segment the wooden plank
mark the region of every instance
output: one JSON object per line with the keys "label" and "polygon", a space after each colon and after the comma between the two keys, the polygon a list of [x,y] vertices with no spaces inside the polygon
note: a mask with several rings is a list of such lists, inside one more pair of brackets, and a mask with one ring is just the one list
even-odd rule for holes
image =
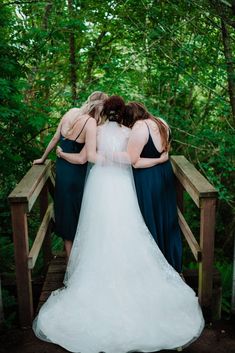
{"label": "wooden plank", "polygon": [[51,282],[55,281],[56,282],[63,281],[64,277],[64,273],[48,273],[48,280]]}
{"label": "wooden plank", "polygon": [[43,291],[40,296],[40,302],[45,302],[47,300],[51,293],[51,291]]}
{"label": "wooden plank", "polygon": [[62,251],[58,252],[57,254],[55,253],[53,253],[53,260],[52,258],[50,266],[53,266],[59,264],[66,264],[66,256],[65,252],[61,252]]}
{"label": "wooden plank", "polygon": [[51,162],[52,161],[48,160],[42,165],[33,165],[27,173],[11,193],[8,197],[10,203],[23,203],[28,204],[27,210],[30,211],[35,201],[40,193],[48,178],[50,174]]}
{"label": "wooden plank", "polygon": [[65,272],[66,268],[65,259],[65,255],[64,253],[60,253],[57,255],[55,255],[50,264],[48,270],[44,284],[42,290],[40,297],[39,302],[37,309],[37,313],[38,312],[43,304],[47,299],[51,293],[53,291],[60,288],[64,287],[63,282]]}
{"label": "wooden plank", "polygon": [[51,203],[48,207],[38,231],[28,257],[28,267],[29,269],[33,269],[37,259],[39,253],[42,246],[43,241],[47,232],[48,227],[52,216],[53,208],[53,204]]}
{"label": "wooden plank", "polygon": [[49,171],[47,169],[47,171],[43,176],[36,187],[30,195],[28,201],[28,210],[29,212],[32,208],[34,204],[41,192],[47,181],[49,175]]}
{"label": "wooden plank", "polygon": [[52,195],[53,201],[54,199],[55,183],[55,180],[53,175],[52,172],[50,172],[48,180],[48,186],[51,197]]}
{"label": "wooden plank", "polygon": [[40,301],[38,304],[37,308],[35,312],[36,315],[35,316],[39,313],[39,311],[44,303],[43,301]]}
{"label": "wooden plank", "polygon": [[57,289],[62,287],[63,286],[63,282],[62,281],[60,282],[47,282],[45,288],[41,291],[53,291]]}
{"label": "wooden plank", "polygon": [[11,205],[12,224],[13,230],[14,250],[15,258],[15,264],[17,287],[17,295],[19,314],[19,319],[21,328],[31,326],[31,322],[33,317],[33,301],[31,279],[31,272],[28,268],[28,253],[29,249],[28,244],[28,235],[27,216],[25,212],[25,205],[17,203]]}
{"label": "wooden plank", "polygon": [[217,198],[217,192],[215,189],[201,173],[183,156],[171,156],[171,160],[174,172],[176,176],[179,180],[182,185],[192,198],[198,207],[200,207],[200,198]]}
{"label": "wooden plank", "polygon": [[54,261],[59,259],[63,259],[63,261],[67,261],[65,260],[66,258],[66,252],[64,251],[56,251],[58,252],[54,252],[53,255],[53,260],[51,261],[55,262]]}
{"label": "wooden plank", "polygon": [[213,263],[214,253],[214,243],[215,221],[216,199],[204,199],[202,201],[200,217],[200,246],[202,250],[202,260],[199,264],[199,298],[202,306],[207,307],[211,307],[212,291]]}
{"label": "wooden plank", "polygon": [[184,217],[179,208],[178,207],[179,224],[181,229],[190,248],[197,262],[201,261],[201,249],[191,230],[186,221]]}
{"label": "wooden plank", "polygon": [[62,263],[55,265],[50,265],[48,271],[48,273],[59,273],[63,272],[64,273],[66,269],[66,264]]}
{"label": "wooden plank", "polygon": [[179,179],[176,178],[176,187],[177,203],[178,207],[181,212],[183,212],[184,208],[184,189],[182,185],[179,180]]}
{"label": "wooden plank", "polygon": [[[44,268],[48,268],[47,267],[52,257],[51,235],[51,224],[50,220],[52,219],[53,211],[53,206],[51,203],[51,207],[50,218],[47,228],[46,226],[46,234],[45,234],[42,246],[43,250]],[[45,217],[43,216],[47,213],[48,207],[48,181],[44,186],[41,192],[39,197],[40,199],[40,217],[42,221]]]}

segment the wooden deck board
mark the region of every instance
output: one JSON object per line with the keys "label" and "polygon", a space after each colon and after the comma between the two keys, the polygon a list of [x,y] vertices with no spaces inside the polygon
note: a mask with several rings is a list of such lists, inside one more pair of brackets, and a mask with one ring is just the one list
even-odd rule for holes
{"label": "wooden deck board", "polygon": [[52,259],[49,265],[48,270],[42,290],[39,300],[39,303],[36,311],[37,313],[43,304],[47,299],[51,293],[53,291],[59,288],[63,287],[63,281],[66,268],[66,262],[65,255],[66,254],[62,253],[61,254],[55,255]]}

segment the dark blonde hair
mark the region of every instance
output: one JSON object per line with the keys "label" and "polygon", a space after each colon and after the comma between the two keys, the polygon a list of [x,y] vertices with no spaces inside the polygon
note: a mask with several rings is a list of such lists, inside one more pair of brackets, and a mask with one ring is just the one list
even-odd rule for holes
{"label": "dark blonde hair", "polygon": [[87,99],[86,103],[95,101],[100,100],[104,101],[105,100],[109,97],[108,96],[106,93],[99,91],[94,91]]}
{"label": "dark blonde hair", "polygon": [[73,114],[77,117],[76,118],[73,124],[70,128],[65,136],[67,139],[76,129],[76,124],[80,116],[85,115],[89,115],[94,118],[97,122],[98,125],[101,121],[101,112],[103,109],[103,105],[106,99],[108,99],[108,95],[106,93],[98,91],[94,91],[87,99],[86,102],[82,105],[80,109],[76,108],[72,108],[64,115],[69,114]]}
{"label": "dark blonde hair", "polygon": [[159,118],[155,117],[147,111],[146,107],[141,103],[137,102],[130,102],[126,105],[124,117],[123,124],[131,128],[132,128],[136,121],[149,119],[153,121],[157,124],[160,134],[162,140],[163,150],[165,151],[169,151],[170,146],[169,139],[169,133],[167,125]]}

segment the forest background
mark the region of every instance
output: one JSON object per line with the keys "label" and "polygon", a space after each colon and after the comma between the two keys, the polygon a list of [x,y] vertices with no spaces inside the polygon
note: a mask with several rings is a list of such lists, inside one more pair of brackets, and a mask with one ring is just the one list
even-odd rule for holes
{"label": "forest background", "polygon": [[[3,299],[6,323],[12,326],[15,322],[16,301],[14,290],[3,284],[14,278],[14,255],[9,204],[6,198],[31,166],[34,159],[39,157],[52,136],[61,117],[69,108],[81,105],[93,91],[98,90],[111,94],[119,94],[127,101],[136,100],[144,103],[154,115],[163,117],[171,126],[173,137],[171,154],[184,155],[217,188],[219,196],[217,211],[215,249],[215,265],[221,271],[223,284],[223,311],[229,314],[231,307],[233,246],[235,222],[235,141],[234,137],[235,123],[235,2],[230,0],[138,0],[88,0],[18,1],[2,0],[0,6],[0,212],[0,270],[3,286]],[[199,234],[199,214],[195,206],[186,199],[186,218],[195,234]],[[195,267],[192,255],[185,244],[184,255],[184,267]],[[54,248],[61,247],[61,242],[54,236]],[[34,230],[36,223],[32,216],[30,228]],[[40,273],[40,261],[33,275]],[[30,230],[31,242],[35,234]]]}

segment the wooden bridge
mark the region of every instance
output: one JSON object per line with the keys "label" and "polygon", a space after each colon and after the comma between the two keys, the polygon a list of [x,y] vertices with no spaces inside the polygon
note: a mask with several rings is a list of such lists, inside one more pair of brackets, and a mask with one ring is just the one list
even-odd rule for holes
{"label": "wooden bridge", "polygon": [[[16,277],[20,326],[23,328],[30,326],[34,316],[31,272],[34,267],[40,251],[42,247],[43,252],[44,264],[48,269],[46,278],[40,298],[39,306],[46,300],[52,290],[54,290],[62,286],[64,272],[65,270],[65,260],[63,255],[53,256],[51,249],[51,236],[53,220],[53,202],[49,202],[49,198],[53,200],[54,188],[54,180],[52,172],[52,162],[47,160],[44,165],[36,165],[32,167],[12,192],[9,196],[9,200],[11,208],[13,236],[15,253]],[[217,193],[213,186],[206,180],[184,156],[172,156],[171,160],[176,178],[176,182],[178,205],[179,221],[181,229],[199,267],[198,274],[198,296],[203,309],[211,312],[213,299],[213,265],[214,247],[215,217]],[[187,192],[200,211],[200,242],[197,241],[183,215],[184,211],[184,192]],[[29,249],[28,227],[27,218],[35,203],[39,197],[41,223],[31,249]]]}

